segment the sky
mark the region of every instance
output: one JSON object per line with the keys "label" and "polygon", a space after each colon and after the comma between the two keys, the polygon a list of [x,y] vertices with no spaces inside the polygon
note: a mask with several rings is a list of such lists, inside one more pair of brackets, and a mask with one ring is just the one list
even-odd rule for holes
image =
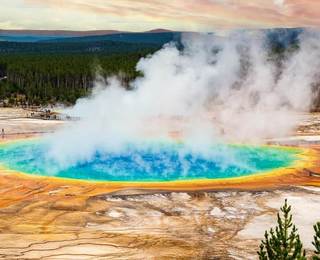
{"label": "sky", "polygon": [[320,27],[320,0],[0,0],[0,29],[33,29],[102,30],[143,31],[159,28],[188,31],[211,31],[219,29],[225,30],[243,28],[303,27]]}

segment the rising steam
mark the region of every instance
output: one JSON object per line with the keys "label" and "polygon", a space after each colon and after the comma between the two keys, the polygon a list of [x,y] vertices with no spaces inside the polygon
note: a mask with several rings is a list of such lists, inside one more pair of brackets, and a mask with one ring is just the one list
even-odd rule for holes
{"label": "rising steam", "polygon": [[283,53],[281,59],[272,53],[264,34],[260,32],[235,32],[226,37],[219,37],[211,35],[187,35],[183,40],[183,50],[179,50],[175,44],[168,44],[151,56],[141,59],[136,68],[144,75],[131,83],[131,91],[126,91],[117,78],[98,79],[93,94],[87,98],[79,99],[74,107],[68,110],[69,114],[82,117],[80,121],[69,124],[49,138],[50,144],[49,157],[54,158],[60,165],[64,166],[90,160],[97,151],[121,151],[129,143],[141,144],[148,138],[164,139],[170,135],[184,140],[190,149],[201,152],[216,142],[252,142],[274,137],[284,136],[294,129],[298,119],[297,112],[309,111],[312,101],[312,90],[319,79],[320,57],[320,36],[314,32],[306,32],[301,35],[299,41],[299,48],[294,48]]}

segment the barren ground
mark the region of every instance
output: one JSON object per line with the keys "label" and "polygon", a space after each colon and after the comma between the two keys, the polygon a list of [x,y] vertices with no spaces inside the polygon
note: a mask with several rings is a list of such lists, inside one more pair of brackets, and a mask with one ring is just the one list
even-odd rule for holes
{"label": "barren ground", "polygon": [[[148,192],[140,190],[132,190],[121,192],[108,193],[83,184],[76,185],[67,183],[59,184],[24,178],[19,179],[3,173],[0,177],[0,258],[5,259],[257,259],[256,252],[265,230],[274,226],[277,212],[286,197],[293,208],[294,218],[305,246],[310,252],[312,248],[311,242],[313,233],[312,226],[316,221],[320,221],[320,188],[309,186],[289,186],[279,189],[236,191],[178,192]],[[37,133],[49,132],[60,126],[62,122],[37,120],[24,118],[26,112],[19,109],[0,109],[0,127],[5,129],[6,139],[21,136],[32,136]],[[317,148],[320,131],[320,114],[304,115],[296,137],[289,139],[296,142],[298,139],[302,145],[312,145]]]}

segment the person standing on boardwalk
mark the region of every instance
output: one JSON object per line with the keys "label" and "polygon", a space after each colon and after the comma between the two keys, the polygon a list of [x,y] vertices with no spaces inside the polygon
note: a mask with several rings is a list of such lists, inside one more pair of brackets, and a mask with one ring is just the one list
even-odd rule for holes
{"label": "person standing on boardwalk", "polygon": [[2,129],[1,134],[3,140],[5,136],[5,132],[3,128]]}

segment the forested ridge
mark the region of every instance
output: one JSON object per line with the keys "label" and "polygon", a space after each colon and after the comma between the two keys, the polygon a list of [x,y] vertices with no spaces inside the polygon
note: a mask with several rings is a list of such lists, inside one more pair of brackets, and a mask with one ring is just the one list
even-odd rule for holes
{"label": "forested ridge", "polygon": [[90,92],[98,68],[104,76],[118,75],[125,86],[128,86],[128,83],[139,75],[135,68],[136,64],[140,58],[155,50],[153,49],[145,49],[138,52],[117,54],[106,54],[104,53],[90,54],[14,54],[0,55],[0,99],[3,105],[40,105],[59,103],[73,104],[79,97],[86,95]]}
{"label": "forested ridge", "polygon": [[[139,45],[144,44],[153,44],[162,45],[168,42],[174,41],[179,42],[181,39],[182,32],[167,32],[155,33],[149,32],[147,33],[121,33],[105,35],[87,36],[76,37],[62,38],[52,39],[40,41],[40,42],[45,43],[45,42],[49,43],[53,43],[53,42],[57,43],[61,42],[66,43],[76,43],[87,42],[85,43],[95,42],[108,41],[124,43],[139,43]],[[185,32],[186,35],[191,33]]]}
{"label": "forested ridge", "polygon": [[0,41],[0,55],[7,54],[57,54],[68,53],[66,54],[75,53],[94,53],[113,54],[120,53],[122,54],[134,52],[139,52],[148,49],[156,49],[160,48],[162,44],[152,43],[134,43],[114,41],[108,41],[94,41],[86,42],[82,41],[78,42],[36,42],[14,42]]}
{"label": "forested ridge", "polygon": [[[121,34],[113,40],[108,39],[108,35],[99,37],[95,36],[79,37],[57,40],[50,42],[41,41],[35,42],[18,42],[0,41],[0,105],[10,106],[15,105],[23,106],[28,105],[43,105],[59,103],[73,104],[78,98],[89,94],[92,88],[94,80],[96,76],[97,70],[105,77],[115,75],[119,77],[124,86],[129,86],[129,82],[139,75],[135,67],[140,58],[156,51],[167,41],[171,40],[173,36],[169,33],[160,34],[156,36],[151,34],[144,38],[143,34],[128,34],[129,39],[134,40],[131,42],[125,40],[126,34]],[[140,39],[142,42],[134,42]]]}
{"label": "forested ridge", "polygon": [[[181,42],[181,33],[175,32],[165,33],[128,33],[109,35],[77,37],[65,39],[57,39],[50,41],[28,42],[0,42],[0,106],[27,105],[43,105],[60,103],[73,104],[78,98],[89,94],[92,89],[97,70],[105,77],[115,75],[119,77],[125,87],[129,87],[129,83],[139,75],[135,68],[139,59],[153,53],[161,48],[164,43],[174,40],[179,48],[183,48]],[[298,46],[298,38],[303,29],[279,29],[266,31],[271,49],[269,58],[280,64],[286,52],[296,50]],[[313,110],[320,110],[320,91],[319,96],[315,98]]]}

